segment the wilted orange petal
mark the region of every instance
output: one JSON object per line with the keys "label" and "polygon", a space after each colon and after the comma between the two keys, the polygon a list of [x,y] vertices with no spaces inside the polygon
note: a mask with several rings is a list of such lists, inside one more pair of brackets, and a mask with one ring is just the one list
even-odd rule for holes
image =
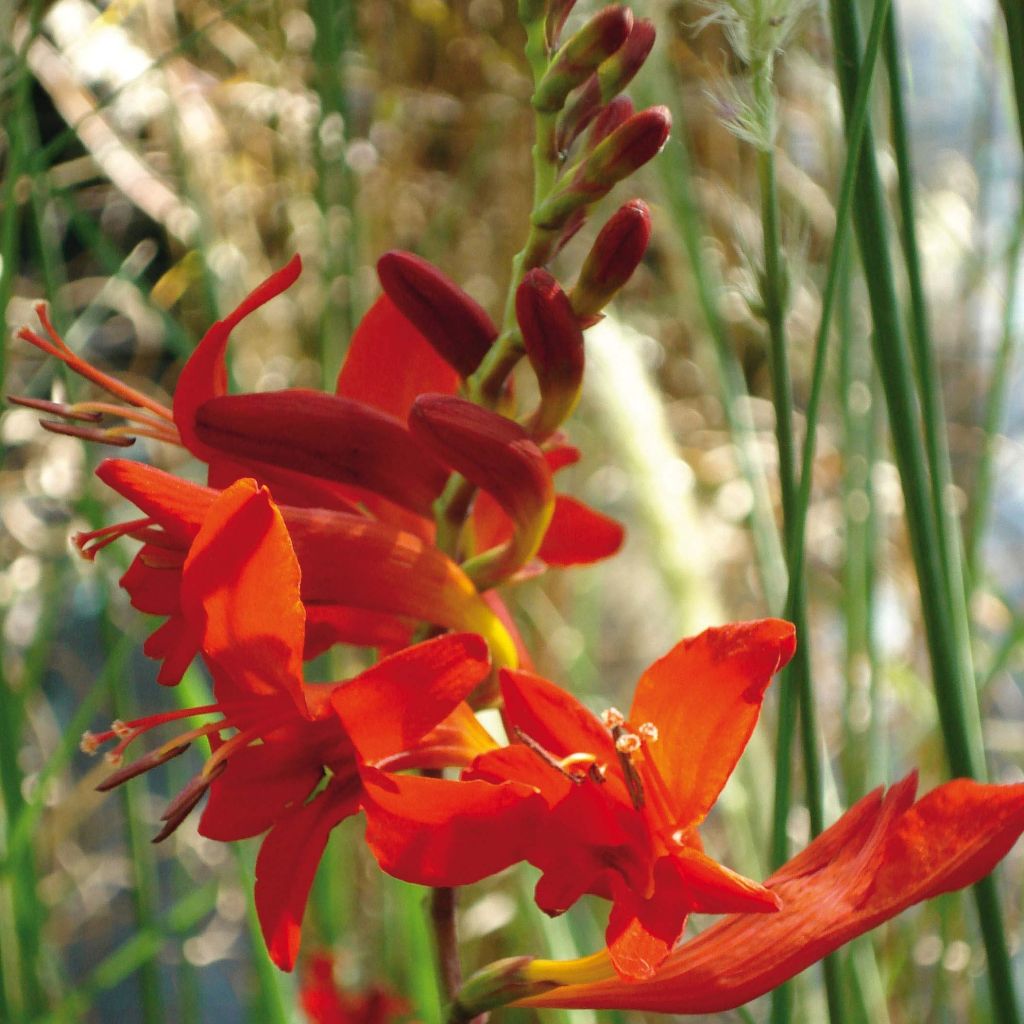
{"label": "wilted orange petal", "polygon": [[676,820],[667,824],[684,829],[700,822],[716,800],[751,735],[759,714],[763,695],[774,673],[788,662],[795,648],[794,626],[781,620],[767,619],[709,629],[695,637],[684,640],[646,670],[638,683],[630,716],[634,729],[649,721],[656,725],[661,738],[644,749],[655,763],[672,797]]}

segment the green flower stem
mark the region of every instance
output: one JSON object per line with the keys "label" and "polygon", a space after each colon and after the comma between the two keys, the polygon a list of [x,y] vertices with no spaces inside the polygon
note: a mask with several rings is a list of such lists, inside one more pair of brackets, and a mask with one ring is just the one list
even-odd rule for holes
{"label": "green flower stem", "polygon": [[[924,447],[917,428],[918,412],[913,376],[902,324],[891,259],[884,197],[878,171],[870,124],[866,127],[854,202],[854,215],[874,324],[873,348],[888,406],[894,452],[901,475],[910,541],[921,593],[923,617],[932,666],[938,712],[952,774],[984,779],[986,770],[974,680],[964,673],[968,663],[955,619],[954,603],[942,563],[945,554],[935,517]],[[1017,1024],[1019,1017],[1000,907],[993,881],[989,877],[974,887],[997,1018],[1006,1024]],[[837,72],[845,113],[849,120],[860,75],[860,30],[855,7],[844,0],[832,0],[831,10]]]}

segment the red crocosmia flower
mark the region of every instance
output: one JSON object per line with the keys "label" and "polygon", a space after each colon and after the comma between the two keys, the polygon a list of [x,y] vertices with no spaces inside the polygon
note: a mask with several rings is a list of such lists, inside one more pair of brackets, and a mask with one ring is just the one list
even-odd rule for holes
{"label": "red crocosmia flower", "polygon": [[[282,514],[256,482],[242,479],[214,499],[182,565],[180,591],[183,626],[195,639],[212,674],[215,704],[118,724],[110,733],[85,738],[87,748],[117,737],[116,759],[137,736],[170,720],[217,714],[214,720],[178,736],[109,777],[100,788],[109,789],[183,752],[194,738],[209,736],[212,752],[201,771],[168,806],[157,842],[167,837],[209,790],[211,796],[200,822],[200,833],[225,842],[268,832],[260,851],[256,869],[256,906],[271,956],[281,968],[290,969],[298,949],[301,919],[310,886],[331,828],[359,809],[361,783],[352,743],[334,707],[347,708],[360,729],[378,734],[377,760],[410,768],[464,764],[479,746],[475,720],[460,704],[490,671],[486,645],[476,634],[451,634],[405,649],[344,684],[305,684],[302,667],[305,615],[300,595],[300,565]],[[402,729],[392,728],[381,694],[405,707]]]}
{"label": "red crocosmia flower", "polygon": [[[537,552],[537,557],[549,566],[568,566],[590,564],[612,556],[620,549],[624,538],[624,530],[620,523],[567,495],[556,494],[551,521]],[[507,542],[514,532],[514,524],[494,498],[488,492],[481,492],[474,503],[472,517],[474,549],[479,552],[489,550]],[[544,452],[545,457],[552,474],[580,459],[579,449],[567,444],[558,444]]]}
{"label": "red crocosmia flower", "polygon": [[[515,648],[502,623],[457,564],[417,536],[365,516],[327,510],[283,506],[281,510],[302,569],[301,594],[312,624],[312,642],[305,651],[309,656],[338,641],[393,648],[407,642],[412,621],[432,622],[444,627],[479,633],[486,638],[500,664],[516,664]],[[124,460],[105,460],[97,469],[98,477],[145,512],[146,518],[76,536],[76,543],[87,558],[119,536],[128,535],[143,540],[143,546],[122,581],[137,608],[170,618],[147,642],[146,653],[165,661],[159,680],[176,684],[199,647],[193,630],[188,630],[179,593],[184,560],[222,491],[193,484],[149,466]]]}
{"label": "red crocosmia flower", "polygon": [[913,774],[883,793],[880,788],[863,799],[764,883],[781,899],[781,912],[770,916],[732,914],[673,951],[652,977],[638,982],[616,977],[604,953],[579,962],[534,962],[525,970],[532,981],[567,983],[525,1001],[534,1006],[638,1009],[681,1014],[713,1014],[735,1008],[771,990],[836,949],[916,903],[977,882],[1009,851],[1024,829],[1024,785],[991,786],[960,779],[940,786],[915,803],[916,778]]}
{"label": "red crocosmia flower", "polygon": [[300,1001],[305,1014],[311,1024],[395,1024],[400,1020],[406,1020],[411,1009],[408,1002],[382,987],[373,987],[358,994],[343,989],[334,978],[334,961],[329,954],[320,952],[305,958],[300,987]]}
{"label": "red crocosmia flower", "polygon": [[[643,674],[628,718],[611,708],[599,719],[554,684],[525,672],[502,671],[506,726],[517,743],[479,755],[460,781],[402,778],[364,769],[367,840],[383,869],[415,883],[441,885],[467,883],[524,858],[543,871],[535,895],[541,908],[551,914],[561,913],[586,892],[614,901],[606,936],[612,964],[624,978],[647,978],[659,967],[681,935],[688,913],[775,912],[780,906],[776,893],[715,863],[703,853],[697,829],[717,797],[751,735],[770,677],[791,658],[795,645],[793,626],[776,619],[715,628],[681,643]],[[358,753],[365,759],[361,739],[352,734]]]}

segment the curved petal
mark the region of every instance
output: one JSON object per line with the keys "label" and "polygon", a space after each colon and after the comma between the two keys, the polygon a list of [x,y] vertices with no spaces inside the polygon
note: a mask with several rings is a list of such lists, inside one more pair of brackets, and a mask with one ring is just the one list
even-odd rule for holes
{"label": "curved petal", "polygon": [[525,858],[529,838],[541,824],[537,816],[545,811],[545,803],[531,788],[511,783],[495,785],[484,782],[464,782],[422,777],[393,775],[370,768],[363,768],[364,804],[367,820],[366,841],[382,869],[400,879],[422,885],[449,886],[470,884],[504,869]]}
{"label": "curved petal", "polygon": [[1024,829],[1024,786],[994,786],[959,780],[939,787],[915,804],[913,775],[890,789],[883,799],[878,791],[866,797],[767,882],[783,901],[780,913],[767,915],[736,914],[726,918],[672,952],[656,975],[646,982],[627,983],[617,979],[560,987],[523,1002],[533,1005],[598,1008],[622,1008],[686,1014],[710,1014],[735,1008],[774,988],[839,947],[919,901],[978,881],[1012,847]]}
{"label": "curved petal", "polygon": [[662,776],[672,800],[675,821],[664,824],[684,829],[700,822],[716,800],[751,735],[759,714],[763,695],[774,673],[788,662],[795,648],[795,627],[780,620],[768,619],[713,628],[683,641],[647,669],[638,683],[629,719],[634,729],[648,721],[656,725],[661,738],[644,748]]}
{"label": "curved petal", "polygon": [[506,670],[501,672],[501,686],[508,720],[547,751],[560,758],[576,753],[592,753],[600,763],[617,764],[617,756],[611,735],[597,717],[566,691],[547,680],[527,672]]}
{"label": "curved petal", "polygon": [[309,803],[295,806],[281,817],[263,841],[256,863],[255,901],[261,927],[271,960],[282,970],[290,971],[294,965],[300,943],[302,920],[310,889],[331,830],[340,822],[358,811],[358,784],[352,780],[344,785],[333,783]]}
{"label": "curved petal", "polygon": [[381,295],[364,315],[353,335],[337,380],[336,394],[367,404],[404,422],[416,397],[423,393],[454,394],[459,384],[459,375],[402,313],[388,295]]}
{"label": "curved petal", "polygon": [[222,773],[210,785],[209,796],[199,823],[199,833],[208,838],[226,842],[258,835],[270,828],[290,806],[300,806],[313,790],[322,776],[322,768],[301,755],[294,744],[266,742],[256,746],[245,747],[231,754]]}
{"label": "curved petal", "polygon": [[274,273],[249,294],[229,316],[213,325],[202,338],[182,370],[175,389],[173,408],[174,419],[184,446],[201,461],[209,461],[210,452],[195,434],[195,414],[199,406],[213,397],[225,394],[227,389],[226,347],[230,333],[248,315],[292,285],[299,276],[302,266],[300,257],[296,255],[285,267]]}
{"label": "curved petal", "polygon": [[621,524],[571,497],[564,495],[556,495],[554,512],[537,554],[549,566],[568,566],[590,564],[612,556],[621,548],[626,533]]}
{"label": "curved petal", "polygon": [[402,422],[368,405],[346,398],[303,389],[289,389],[279,391],[218,397],[205,402],[194,411],[195,434],[207,448],[244,462],[250,459],[339,483],[363,488],[379,494],[420,515],[428,516],[448,477],[447,471],[416,441]]}
{"label": "curved petal", "polygon": [[307,713],[302,691],[302,661],[305,615],[299,596],[299,567],[283,518],[265,489],[258,489],[254,481],[242,479],[222,493],[212,505],[186,560],[182,576],[181,603],[186,620],[201,636],[200,646],[215,675],[215,693],[222,704],[242,704],[254,697],[288,697],[303,715]]}
{"label": "curved petal", "polygon": [[409,750],[462,703],[490,671],[487,644],[476,634],[463,633],[446,635],[415,645],[383,659],[370,669],[334,690],[331,703],[363,761],[372,763]]}
{"label": "curved petal", "polygon": [[306,604],[307,615],[304,658],[309,661],[338,643],[382,649],[386,651],[396,650],[410,643],[414,625],[411,621],[381,612],[338,605],[326,605]]}

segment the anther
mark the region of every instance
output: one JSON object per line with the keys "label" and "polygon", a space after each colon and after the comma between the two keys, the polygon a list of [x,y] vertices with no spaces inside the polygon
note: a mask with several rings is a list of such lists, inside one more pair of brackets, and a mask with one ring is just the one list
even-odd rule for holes
{"label": "anther", "polygon": [[657,742],[659,738],[659,731],[657,726],[651,722],[643,722],[637,729],[638,735],[645,741],[651,743]]}
{"label": "anther", "polygon": [[601,713],[600,717],[603,724],[610,730],[620,727],[627,721],[621,711],[614,707],[610,707]]}
{"label": "anther", "polygon": [[84,753],[92,755],[96,753],[100,745],[100,741],[96,734],[89,730],[83,732],[80,742],[80,750]]}
{"label": "anther", "polygon": [[622,732],[615,740],[616,750],[623,754],[629,754],[634,753],[641,748],[643,741],[640,735],[629,732]]}
{"label": "anther", "polygon": [[111,730],[116,736],[122,740],[132,738],[135,734],[135,730],[119,719],[111,722]]}

